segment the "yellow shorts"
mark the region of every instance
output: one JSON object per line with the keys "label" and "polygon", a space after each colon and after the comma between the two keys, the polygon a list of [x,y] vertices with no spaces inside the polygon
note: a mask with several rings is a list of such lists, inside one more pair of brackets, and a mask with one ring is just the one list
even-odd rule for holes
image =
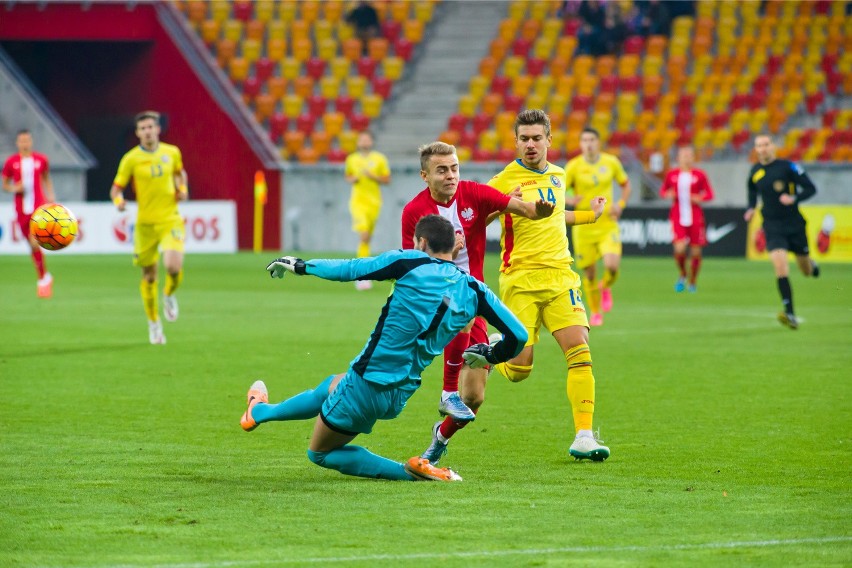
{"label": "yellow shorts", "polygon": [[569,268],[561,269],[543,268],[541,269],[519,270],[500,275],[499,286],[501,299],[518,318],[527,329],[529,336],[526,346],[537,344],[539,337],[539,330],[542,324],[552,333],[563,328],[578,325],[588,327],[588,321],[580,290],[581,284],[579,276]]}
{"label": "yellow shorts", "polygon": [[352,231],[359,233],[367,232],[373,234],[380,212],[381,204],[370,204],[358,201],[350,201],[350,211],[352,218]]}
{"label": "yellow shorts", "polygon": [[585,268],[594,264],[605,255],[609,254],[622,255],[622,245],[618,225],[614,225],[611,229],[598,232],[588,232],[582,227],[574,227],[572,234],[573,255],[577,268]]}
{"label": "yellow shorts", "polygon": [[156,264],[159,259],[159,250],[184,252],[185,230],[183,219],[178,218],[170,222],[155,224],[136,224],[134,231],[134,264],[138,266],[150,266]]}

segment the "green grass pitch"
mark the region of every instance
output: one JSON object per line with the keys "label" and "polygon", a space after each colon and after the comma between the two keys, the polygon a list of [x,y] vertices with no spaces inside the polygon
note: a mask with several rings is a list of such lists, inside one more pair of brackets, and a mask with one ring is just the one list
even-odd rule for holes
{"label": "green grass pitch", "polygon": [[[849,566],[852,562],[852,392],[852,265],[825,265],[820,280],[791,276],[801,328],[793,333],[774,321],[780,303],[769,264],[706,259],[697,294],[674,294],[675,271],[671,259],[627,258],[614,292],[615,308],[590,336],[597,387],[596,426],[613,453],[606,463],[573,462],[566,454],[573,434],[565,386],[566,367],[555,342],[543,332],[531,378],[518,385],[492,375],[480,417],[453,440],[443,464],[456,468],[466,481],[456,484],[390,482],[349,478],[311,464],[305,455],[312,422],[272,423],[245,434],[237,424],[252,380],[264,378],[276,403],[345,368],[366,342],[391,285],[381,282],[371,292],[307,277],[272,281],[263,269],[274,254],[188,255],[179,322],[166,324],[167,346],[150,346],[138,291],[139,272],[126,256],[77,256],[57,254],[47,260],[55,278],[54,298],[39,301],[29,257],[0,258],[0,566],[212,568],[238,566],[396,566],[401,564],[508,566]],[[424,384],[401,416],[356,441],[376,452],[402,461],[428,446],[440,388],[440,359],[424,374]],[[496,256],[488,257],[489,283],[496,287]]]}

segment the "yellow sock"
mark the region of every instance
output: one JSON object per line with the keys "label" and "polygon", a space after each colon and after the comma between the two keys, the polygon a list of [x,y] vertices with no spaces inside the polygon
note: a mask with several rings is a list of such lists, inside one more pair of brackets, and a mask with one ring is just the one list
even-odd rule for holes
{"label": "yellow sock", "polygon": [[594,282],[584,277],[582,280],[585,291],[585,296],[588,306],[589,312],[593,314],[600,313],[601,293],[600,289],[596,282]]}
{"label": "yellow sock", "polygon": [[565,357],[568,364],[567,393],[572,409],[574,419],[575,431],[592,429],[595,393],[595,381],[592,371],[592,362],[588,344],[581,344],[565,351]]}
{"label": "yellow sock", "polygon": [[368,243],[360,242],[357,251],[357,258],[370,257],[370,249]]}
{"label": "yellow sock", "polygon": [[619,273],[618,270],[612,271],[606,269],[604,275],[602,279],[602,286],[605,288],[610,288],[614,284],[617,279]]}
{"label": "yellow sock", "polygon": [[520,365],[512,364],[508,362],[503,363],[499,363],[494,366],[502,375],[512,382],[519,382],[529,377],[531,373],[533,366]]}
{"label": "yellow sock", "polygon": [[164,289],[164,295],[170,296],[174,294],[174,293],[181,283],[183,279],[183,270],[181,269],[178,274],[174,276],[169,273],[166,274],[165,284]]}
{"label": "yellow sock", "polygon": [[158,321],[158,299],[156,286],[156,282],[150,282],[150,283],[143,279],[140,284],[140,291],[143,302],[144,309],[149,321]]}

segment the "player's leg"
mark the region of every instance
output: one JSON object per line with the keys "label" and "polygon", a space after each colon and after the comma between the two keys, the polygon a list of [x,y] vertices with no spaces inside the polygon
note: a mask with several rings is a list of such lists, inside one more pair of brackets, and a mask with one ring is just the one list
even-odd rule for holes
{"label": "player's leg", "polygon": [[43,298],[48,298],[52,296],[52,277],[46,269],[44,252],[30,233],[29,226],[31,215],[25,214],[21,212],[17,212],[17,222],[21,231],[21,235],[25,237],[30,247],[31,256],[37,275],[37,296]]}
{"label": "player's leg", "polygon": [[601,310],[608,313],[612,308],[613,302],[611,289],[618,277],[622,252],[622,247],[619,230],[616,225],[601,241],[599,247],[599,251],[603,259],[604,273],[600,283],[601,291]]}
{"label": "player's leg", "polygon": [[702,246],[696,244],[692,244],[689,249],[690,253],[690,263],[689,286],[689,291],[693,293],[697,291],[697,279],[700,269],[703,257],[702,256]]}
{"label": "player's leg", "polygon": [[790,251],[794,253],[796,257],[796,261],[799,268],[803,275],[817,278],[820,274],[820,267],[809,254],[809,249],[806,231],[802,229],[789,237]]}
{"label": "player's leg", "polygon": [[528,339],[524,348],[518,356],[506,362],[497,364],[492,367],[513,383],[525,380],[531,373],[533,366],[533,348],[539,339],[539,331],[542,323],[538,297],[542,292],[535,281],[539,276],[539,270],[526,270],[500,275],[499,285],[501,300],[521,322],[528,331]]}
{"label": "player's leg", "polygon": [[[352,230],[358,234],[359,240],[356,256],[362,258],[370,256],[370,243],[377,218],[377,214],[365,203],[354,200],[350,202],[350,211],[352,218]],[[372,282],[368,280],[354,282],[357,290],[368,290],[372,288]]]}
{"label": "player's leg", "polygon": [[344,374],[337,374],[328,376],[313,389],[308,389],[277,404],[269,404],[267,391],[263,381],[256,381],[249,390],[247,397],[248,401],[248,408],[241,418],[241,425],[244,430],[249,431],[254,430],[259,424],[272,421],[281,421],[302,420],[316,417],[319,413],[324,402],[333,391]]}
{"label": "player's leg", "polygon": [[315,464],[349,475],[372,478],[414,481],[421,479],[434,479],[451,480],[450,470],[440,470],[419,457],[413,458],[405,464],[374,454],[363,447],[348,445],[359,433],[369,433],[378,419],[390,419],[397,416],[416,387],[383,389],[351,373],[341,379],[341,383],[326,400],[316,421],[308,452],[309,459]]}
{"label": "player's leg", "polygon": [[769,255],[772,263],[776,278],[778,290],[781,297],[783,310],[778,316],[779,322],[793,329],[798,328],[798,322],[795,315],[791,285],[789,279],[788,251],[785,238],[783,248],[777,238],[767,234],[767,244],[772,247],[769,250]]}
{"label": "player's leg", "polygon": [[673,219],[669,219],[673,235],[673,256],[679,272],[678,279],[674,287],[675,291],[679,293],[684,291],[686,287],[687,275],[686,265],[688,238],[686,231],[680,224]]}
{"label": "player's leg", "polygon": [[158,245],[160,240],[154,226],[137,224],[134,230],[134,264],[142,268],[142,277],[140,283],[140,293],[148,322],[149,340],[151,344],[162,344],[166,342],[158,312],[157,271],[157,265],[159,261]]}
{"label": "player's leg", "polygon": [[566,388],[574,419],[575,437],[568,453],[578,459],[589,459],[600,461],[609,457],[609,449],[596,440],[592,429],[595,400],[595,380],[592,370],[592,363],[588,341],[588,324],[582,302],[579,296],[579,278],[571,270],[566,270],[561,276],[560,282],[554,282],[553,290],[563,290],[543,311],[543,324],[549,329],[553,329],[553,335],[565,355],[568,368]]}
{"label": "player's leg", "polygon": [[463,352],[470,344],[470,332],[475,322],[471,321],[469,325],[457,335],[444,347],[444,360],[443,389],[439,406],[439,414],[461,421],[472,421],[475,416],[469,407],[465,405],[459,394],[459,376],[463,366]]}
{"label": "player's leg", "polygon": [[172,322],[177,320],[179,313],[177,300],[175,294],[183,279],[184,246],[185,232],[183,220],[179,219],[163,238],[160,245],[163,252],[164,266],[166,272],[165,283],[163,292],[164,318],[168,321]]}
{"label": "player's leg", "polygon": [[591,325],[596,326],[602,325],[603,321],[601,302],[602,295],[600,286],[596,277],[596,260],[595,262],[582,268],[582,285],[589,311],[589,317]]}

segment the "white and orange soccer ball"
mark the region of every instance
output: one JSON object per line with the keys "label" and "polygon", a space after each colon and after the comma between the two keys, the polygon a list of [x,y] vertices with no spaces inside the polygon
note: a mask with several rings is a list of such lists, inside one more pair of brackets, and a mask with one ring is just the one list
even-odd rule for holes
{"label": "white and orange soccer ball", "polygon": [[29,228],[31,234],[42,248],[49,250],[60,250],[71,244],[78,234],[78,221],[72,212],[62,205],[54,203],[48,203],[36,209],[31,216]]}

